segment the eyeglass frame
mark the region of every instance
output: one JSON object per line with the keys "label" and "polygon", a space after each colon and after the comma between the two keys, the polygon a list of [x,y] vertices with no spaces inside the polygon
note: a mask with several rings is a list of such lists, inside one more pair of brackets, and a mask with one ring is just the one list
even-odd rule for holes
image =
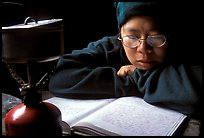
{"label": "eyeglass frame", "polygon": [[[138,47],[141,43],[141,40],[146,40],[149,38],[147,37],[156,36],[163,36],[164,40],[164,41],[161,45],[157,46],[153,46],[149,44],[148,41],[146,41],[148,44],[149,45],[154,48],[158,48],[164,46],[165,45],[167,40],[166,41],[166,36],[162,34],[157,34],[159,35],[150,35],[146,37],[148,38],[142,39],[143,38],[138,38],[138,40],[136,40],[140,43],[138,45],[134,46],[130,47],[132,46],[128,46],[124,44],[123,39],[124,37],[128,37],[128,38],[132,36],[135,36],[133,35],[127,35],[123,36],[119,35],[117,39],[121,41],[123,45],[129,48],[134,48]],[[137,38],[136,35],[135,37]]]}

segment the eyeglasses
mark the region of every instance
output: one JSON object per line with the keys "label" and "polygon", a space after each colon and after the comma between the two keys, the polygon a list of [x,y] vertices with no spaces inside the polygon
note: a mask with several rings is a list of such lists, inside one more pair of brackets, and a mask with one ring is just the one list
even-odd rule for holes
{"label": "eyeglasses", "polygon": [[118,41],[119,39],[123,44],[125,46],[130,48],[134,48],[138,47],[141,43],[142,41],[140,40],[146,40],[147,44],[153,47],[159,47],[163,46],[166,42],[166,37],[163,35],[151,35],[146,38],[147,39],[142,39],[137,37],[133,35],[128,35],[126,36],[118,37]]}

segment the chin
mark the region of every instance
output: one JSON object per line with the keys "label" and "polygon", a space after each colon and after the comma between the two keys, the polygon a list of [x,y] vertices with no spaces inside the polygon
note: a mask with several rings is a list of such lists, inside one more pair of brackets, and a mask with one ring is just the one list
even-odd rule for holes
{"label": "chin", "polygon": [[138,67],[138,69],[144,70],[148,70],[152,68],[153,67]]}
{"label": "chin", "polygon": [[152,64],[142,64],[144,65],[140,65],[136,68],[143,70],[148,70],[156,66]]}

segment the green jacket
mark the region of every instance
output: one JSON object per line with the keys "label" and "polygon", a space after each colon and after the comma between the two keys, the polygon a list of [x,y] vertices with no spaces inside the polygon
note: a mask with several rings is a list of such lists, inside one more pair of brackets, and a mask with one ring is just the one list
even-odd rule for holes
{"label": "green jacket", "polygon": [[89,43],[88,47],[81,50],[73,50],[71,54],[66,54],[59,59],[55,73],[50,80],[49,87],[49,91],[55,95],[61,97],[84,98],[104,98],[128,96],[140,96],[147,102],[151,104],[159,104],[186,114],[193,114],[199,109],[202,87],[202,66],[190,66],[182,64],[166,64],[155,67],[152,69],[147,71],[136,69],[131,76],[122,77],[118,77],[116,73],[122,65],[130,64],[124,52],[124,50],[116,36],[112,36],[110,37],[105,37],[95,42]]}

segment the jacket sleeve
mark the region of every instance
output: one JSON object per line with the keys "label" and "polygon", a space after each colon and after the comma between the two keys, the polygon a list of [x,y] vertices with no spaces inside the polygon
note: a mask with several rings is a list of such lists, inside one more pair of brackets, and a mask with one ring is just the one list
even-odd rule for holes
{"label": "jacket sleeve", "polygon": [[200,66],[192,66],[194,67],[183,65],[181,64],[176,66],[172,65],[166,66],[148,71],[147,72],[143,72],[140,70],[136,70],[134,74],[133,73],[133,77],[138,88],[140,92],[144,93],[144,95],[143,99],[147,102],[153,104],[161,104],[168,107],[183,113],[189,114],[197,112],[196,110],[199,109],[200,101],[201,103],[202,87],[202,67]]}
{"label": "jacket sleeve", "polygon": [[[89,44],[88,47],[81,50],[74,50],[71,54],[67,54],[62,57],[59,61],[57,65],[57,69],[55,73],[51,78],[49,84],[49,91],[55,95],[60,97],[85,98],[97,98],[120,97],[125,95],[126,91],[137,94],[136,86],[133,84],[133,80],[128,77],[124,79],[118,77],[116,73],[117,71],[116,67],[114,67],[113,62],[118,62],[113,58],[118,58],[120,61],[120,57],[114,57],[117,52],[117,48],[111,48],[112,45],[108,38],[104,38],[103,40],[95,42]],[[115,65],[119,63],[114,63]]]}
{"label": "jacket sleeve", "polygon": [[190,114],[195,112],[200,104],[201,95],[202,91],[202,68],[199,66],[192,67],[181,64],[182,65],[168,65],[157,67],[153,69],[146,71],[136,69],[131,76],[122,77],[118,77],[116,73],[121,65],[119,61],[121,57],[118,57],[117,48],[111,48],[112,44],[107,38],[102,39],[104,40],[88,44],[88,47],[81,50],[74,50],[71,54],[67,54],[62,57],[59,61],[57,65],[57,69],[55,73],[50,80],[49,87],[49,91],[55,95],[60,97],[83,98],[107,98],[127,96],[139,96],[143,97],[145,101],[151,104],[161,104],[168,107],[183,113]]}

